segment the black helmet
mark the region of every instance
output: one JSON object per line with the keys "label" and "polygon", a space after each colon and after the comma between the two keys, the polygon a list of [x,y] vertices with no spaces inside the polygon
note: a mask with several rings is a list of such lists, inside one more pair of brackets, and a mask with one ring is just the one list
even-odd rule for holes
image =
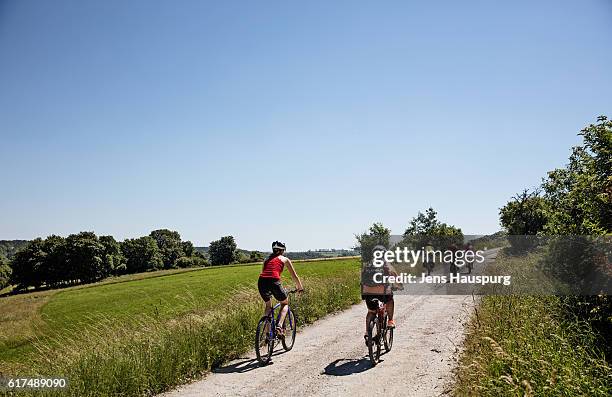
{"label": "black helmet", "polygon": [[272,244],[272,249],[279,249],[286,250],[286,245],[283,243],[279,241],[274,241]]}

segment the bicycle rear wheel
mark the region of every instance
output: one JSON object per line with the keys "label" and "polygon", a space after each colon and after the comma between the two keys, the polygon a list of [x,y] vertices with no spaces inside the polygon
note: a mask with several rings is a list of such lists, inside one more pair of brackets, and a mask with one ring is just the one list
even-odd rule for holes
{"label": "bicycle rear wheel", "polygon": [[290,351],[294,345],[297,329],[296,317],[293,310],[289,309],[287,314],[284,320],[283,326],[284,330],[284,338],[282,338],[282,344],[285,351]]}
{"label": "bicycle rear wheel", "polygon": [[387,326],[388,322],[388,316],[385,316],[385,328],[383,333],[384,337],[384,343],[385,351],[388,352],[391,350],[393,342],[393,336],[394,328],[390,328]]}
{"label": "bicycle rear wheel", "polygon": [[267,365],[270,361],[274,345],[273,331],[271,328],[271,323],[269,317],[265,316],[259,320],[257,327],[255,343],[255,347],[257,359],[261,365]]}
{"label": "bicycle rear wheel", "polygon": [[378,363],[380,359],[381,349],[381,341],[380,328],[376,317],[369,321],[368,328],[368,351],[371,362],[374,367]]}

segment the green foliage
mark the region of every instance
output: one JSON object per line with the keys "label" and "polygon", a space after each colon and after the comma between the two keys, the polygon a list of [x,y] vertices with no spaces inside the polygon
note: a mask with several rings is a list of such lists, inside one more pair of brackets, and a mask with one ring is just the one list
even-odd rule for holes
{"label": "green foliage", "polygon": [[[515,252],[531,248],[525,241],[545,241],[545,250],[540,265],[546,275],[570,287],[569,293],[593,294],[558,297],[487,297],[482,303],[510,303],[490,310],[483,304],[483,311],[489,310],[496,320],[484,320],[493,325],[491,339],[497,341],[499,349],[492,345],[493,351],[515,351],[516,355],[506,354],[505,358],[515,358],[504,363],[485,351],[468,350],[470,358],[486,365],[477,367],[483,371],[465,374],[467,381],[461,381],[460,395],[472,386],[480,390],[490,391],[492,395],[519,393],[521,386],[530,385],[525,394],[577,395],[610,395],[610,368],[604,356],[610,354],[610,336],[612,332],[612,303],[607,296],[596,295],[610,282],[610,275],[603,271],[609,265],[610,249],[609,236],[612,230],[612,122],[603,116],[580,132],[584,143],[573,148],[566,167],[549,172],[542,185],[544,194],[524,192],[500,210],[501,222],[509,234],[542,235],[547,237],[538,239],[517,237],[510,241]],[[546,364],[546,368],[535,366],[536,362]],[[552,319],[543,325],[542,319]]]}
{"label": "green foliage", "polygon": [[[4,248],[8,247],[15,252],[12,265],[15,269],[11,275],[11,283],[16,285],[18,290],[30,287],[38,288],[43,286],[54,288],[63,285],[94,282],[109,276],[160,269],[164,267],[176,267],[176,261],[181,257],[187,257],[180,265],[188,267],[206,265],[205,257],[195,251],[192,243],[188,241],[182,242],[177,232],[162,229],[151,232],[151,236],[135,239],[129,239],[122,243],[117,242],[112,236],[97,236],[92,232],[83,232],[65,237],[52,235],[44,239],[39,238],[26,243],[5,242]],[[15,250],[18,245],[21,250]]]}
{"label": "green foliage", "polygon": [[150,235],[136,239],[126,239],[121,245],[122,253],[126,260],[127,273],[134,273],[155,270],[163,268],[163,259],[156,242]]}
{"label": "green foliage", "polygon": [[75,282],[77,278],[69,266],[67,258],[66,241],[62,236],[52,235],[42,241],[42,250],[45,254],[44,263],[44,272],[42,277],[47,285],[52,286],[57,286],[63,283]]}
{"label": "green foliage", "polygon": [[26,246],[30,242],[26,240],[0,240],[0,257],[5,257],[3,258],[11,259],[18,250]]}
{"label": "green foliage", "polygon": [[43,285],[46,271],[45,266],[45,262],[46,254],[43,248],[43,241],[40,237],[29,243],[26,247],[16,253],[12,261],[12,269],[11,284],[15,284],[17,289],[23,289],[30,286],[39,287]]}
{"label": "green foliage", "polygon": [[235,255],[234,262],[239,263],[249,263],[250,261],[250,256],[249,256],[245,253],[240,251],[236,251]]}
{"label": "green foliage", "polygon": [[87,283],[99,280],[110,275],[111,269],[106,267],[104,262],[105,252],[105,248],[96,235],[92,232],[81,232],[81,233],[69,235],[66,239],[66,256],[67,266],[69,270],[68,277],[71,280],[76,280]]}
{"label": "green foliage", "polygon": [[264,260],[265,256],[266,255],[262,252],[256,251],[251,251],[249,254],[249,261],[252,262],[260,262]]}
{"label": "green foliage", "polygon": [[222,265],[228,265],[236,260],[236,252],[237,246],[233,237],[234,236],[225,236],[220,239],[210,243],[208,254],[209,254],[210,260],[211,265],[215,266]]}
{"label": "green foliage", "polygon": [[105,268],[109,269],[111,274],[116,275],[125,274],[127,271],[126,260],[122,253],[121,248],[121,244],[116,241],[114,237],[109,235],[110,236],[100,236],[99,239],[104,248],[104,253],[103,260]]}
{"label": "green foliage", "polygon": [[500,231],[490,235],[484,236],[471,240],[472,245],[475,250],[484,250],[485,248],[489,249],[493,248],[504,247],[508,245],[508,240],[506,231]]}
{"label": "green foliage", "polygon": [[359,251],[363,263],[370,263],[373,258],[373,251],[374,247],[381,245],[389,249],[390,241],[390,231],[388,228],[384,227],[382,223],[374,223],[369,229],[369,231],[355,236],[357,241],[357,247],[354,248]]}
{"label": "green foliage", "polygon": [[541,197],[538,190],[531,192],[525,190],[517,195],[499,211],[501,224],[508,233],[508,239],[514,252],[520,252],[524,253],[537,246],[537,239],[533,237],[526,237],[540,234],[544,229],[548,221],[549,205],[545,199]]}
{"label": "green foliage", "polygon": [[583,145],[574,147],[566,168],[550,171],[543,184],[546,199],[550,204],[549,218],[546,228],[547,234],[567,234],[600,235],[612,232],[612,122],[604,116],[600,116],[596,124],[592,124],[582,130],[580,134],[583,138]]}
{"label": "green foliage", "polygon": [[12,268],[9,265],[8,259],[0,257],[0,290],[1,290],[9,285],[10,285],[10,281],[12,272]]}
{"label": "green foliage", "polygon": [[173,268],[177,259],[183,256],[190,256],[185,253],[180,235],[177,231],[171,231],[167,229],[160,229],[151,232],[150,235],[156,242],[160,252],[162,259],[165,268]]}
{"label": "green foliage", "polygon": [[195,249],[193,243],[190,241],[184,241],[182,242],[181,243],[181,247],[183,252],[185,256],[189,257],[194,256],[195,252]]}
{"label": "green foliage", "polygon": [[431,207],[424,213],[418,212],[418,215],[411,220],[408,227],[403,235],[404,239],[399,245],[411,247],[415,250],[430,244],[437,249],[445,249],[454,244],[458,246],[463,244],[463,240],[464,236],[460,228],[440,222],[437,218],[437,212]]}
{"label": "green foliage", "polygon": [[205,259],[195,256],[191,256],[193,257],[183,257],[179,258],[176,262],[176,267],[180,268],[197,267],[204,267],[208,265],[208,263]]}

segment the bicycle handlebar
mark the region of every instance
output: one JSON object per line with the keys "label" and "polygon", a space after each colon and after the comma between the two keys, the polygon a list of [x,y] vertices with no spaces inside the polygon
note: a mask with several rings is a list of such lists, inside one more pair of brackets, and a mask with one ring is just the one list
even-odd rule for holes
{"label": "bicycle handlebar", "polygon": [[[297,292],[299,292],[299,290],[295,289],[287,291],[288,294],[293,294]],[[303,289],[302,292],[304,291]]]}

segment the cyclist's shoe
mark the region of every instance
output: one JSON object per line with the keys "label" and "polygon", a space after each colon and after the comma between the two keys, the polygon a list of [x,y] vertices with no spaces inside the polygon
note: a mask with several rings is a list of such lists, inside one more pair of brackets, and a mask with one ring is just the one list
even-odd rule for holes
{"label": "cyclist's shoe", "polygon": [[364,338],[366,346],[369,346],[370,345],[368,335],[364,335]]}
{"label": "cyclist's shoe", "polygon": [[394,320],[388,320],[387,327],[391,329],[391,328],[395,328],[396,326],[396,325]]}

